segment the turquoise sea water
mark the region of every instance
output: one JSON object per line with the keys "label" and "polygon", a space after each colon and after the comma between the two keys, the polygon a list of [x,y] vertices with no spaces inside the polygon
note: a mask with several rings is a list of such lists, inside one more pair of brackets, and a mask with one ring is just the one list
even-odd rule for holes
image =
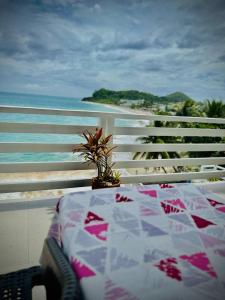
{"label": "turquoise sea water", "polygon": [[[0,105],[7,105],[25,107],[59,108],[64,109],[84,110],[108,112],[118,112],[118,110],[109,108],[99,104],[95,104],[84,102],[77,98],[59,97],[38,95],[11,93],[0,92]],[[84,125],[84,130],[86,125],[97,125],[97,118],[89,118],[65,116],[30,115],[20,114],[12,114],[0,113],[0,121],[15,122],[49,123],[54,124],[65,124]],[[81,137],[78,135],[40,134],[23,134],[1,133],[0,142],[20,142],[65,143],[77,143],[81,142]],[[75,155],[67,153],[7,153],[0,153],[0,161],[5,162],[14,161],[45,161],[68,160],[76,160],[77,158]],[[118,121],[118,125],[128,125],[130,121],[122,120]],[[134,123],[129,125],[134,126]]]}

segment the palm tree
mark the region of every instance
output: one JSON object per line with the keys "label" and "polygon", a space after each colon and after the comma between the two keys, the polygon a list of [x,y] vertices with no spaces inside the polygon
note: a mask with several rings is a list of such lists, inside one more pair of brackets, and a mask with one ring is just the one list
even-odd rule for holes
{"label": "palm tree", "polygon": [[200,104],[195,101],[191,99],[187,99],[189,100],[186,100],[181,108],[177,111],[176,115],[179,116],[194,116],[199,117],[203,116],[203,112],[201,110]]}
{"label": "palm tree", "polygon": [[[214,99],[211,101],[207,100],[207,105],[206,103],[204,111],[205,110],[207,117],[215,117],[213,118],[225,117],[225,105],[222,101],[218,101]],[[223,138],[219,137],[203,137],[197,136],[195,137],[191,136],[185,136],[182,140],[186,143],[219,143],[223,142]],[[183,106],[181,110],[181,115],[186,116],[199,116],[199,112],[196,109],[197,105],[198,104],[193,101],[186,101]],[[223,129],[225,125],[221,124],[212,124],[194,123],[188,123],[184,126],[190,128],[210,128],[215,129],[219,128]],[[224,156],[224,153],[220,152],[190,152],[188,153],[189,157],[222,156]]]}
{"label": "palm tree", "polygon": [[[133,155],[133,159],[163,159],[176,158],[180,158],[180,157],[179,153],[175,152],[168,152],[164,151],[166,152],[137,152]],[[175,143],[179,140],[178,139],[177,137],[165,136],[157,137],[159,136],[143,136],[145,137],[140,137],[136,140],[142,142],[142,144],[156,144],[171,143]],[[168,126],[173,126],[175,125],[170,123],[172,122],[169,122],[155,121],[154,124],[155,127],[161,127],[165,126],[170,127]],[[174,171],[177,172],[183,168],[180,169],[179,167],[177,168],[173,167]],[[163,171],[167,174],[165,167],[162,167]]]}
{"label": "palm tree", "polygon": [[206,113],[208,117],[217,118],[224,118],[225,116],[225,104],[221,101],[213,99],[214,100],[207,100],[206,111]]}

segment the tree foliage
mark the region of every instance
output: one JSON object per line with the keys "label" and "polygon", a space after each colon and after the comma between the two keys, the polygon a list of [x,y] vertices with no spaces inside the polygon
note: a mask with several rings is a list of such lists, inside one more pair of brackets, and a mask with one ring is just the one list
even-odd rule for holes
{"label": "tree foliage", "polygon": [[199,117],[204,116],[204,112],[202,110],[200,104],[195,101],[191,99],[187,99],[189,100],[186,100],[180,110],[177,111],[176,115],[179,116],[190,116]]}
{"label": "tree foliage", "polygon": [[142,92],[135,90],[114,91],[103,88],[101,88],[93,93],[92,97],[83,98],[82,100],[85,101],[98,102],[102,103],[117,104],[117,105],[121,104],[123,100],[144,100],[143,107],[147,107],[152,105],[153,103],[157,103],[166,104],[172,102],[177,102],[184,101],[184,99],[188,99],[190,98],[186,95],[182,93],[178,92],[171,94],[167,96],[160,97],[150,93]]}
{"label": "tree foliage", "polygon": [[214,100],[207,100],[206,111],[206,113],[208,117],[217,118],[225,118],[225,105],[221,100],[217,100],[213,99]]}
{"label": "tree foliage", "polygon": [[[221,101],[215,100],[209,101],[205,104],[198,103],[191,99],[187,99],[183,105],[177,113],[178,116],[182,116],[199,117],[204,116],[216,118],[225,118],[225,104]],[[225,139],[221,137],[209,136],[211,137],[191,136],[178,137],[166,136],[145,136],[137,139],[144,144],[159,143],[220,143],[224,143]],[[208,129],[206,128],[217,129],[224,129],[225,127],[223,124],[211,124],[184,122],[169,122],[155,121],[154,124],[155,127],[174,127],[193,128],[193,131],[195,128]],[[133,159],[142,158],[148,159],[169,158],[178,158],[180,153],[174,152],[163,152],[159,153],[151,152],[138,152],[134,154]],[[189,152],[185,154],[191,157],[225,157],[225,152],[207,152]]]}

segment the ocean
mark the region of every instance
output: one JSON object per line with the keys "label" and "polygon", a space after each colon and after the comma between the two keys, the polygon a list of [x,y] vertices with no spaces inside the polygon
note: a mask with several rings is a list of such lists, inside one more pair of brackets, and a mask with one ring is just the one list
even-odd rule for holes
{"label": "ocean", "polygon": [[[26,94],[12,93],[0,92],[0,105],[5,105],[25,107],[69,109],[109,112],[118,112],[119,110],[107,107],[103,105],[85,102],[83,102],[78,98],[61,97]],[[59,124],[80,125],[84,125],[84,130],[86,125],[97,125],[97,118],[89,118],[65,116],[30,115],[20,114],[14,114],[0,113],[0,121],[13,122],[23,122]],[[62,143],[78,143],[82,141],[81,137],[77,135],[49,134],[34,134],[26,133],[22,134],[6,133],[1,133],[0,142],[21,142]],[[80,160],[77,155],[70,153],[0,153],[0,162],[10,162],[53,161]],[[121,126],[125,125],[130,126],[136,126],[135,122],[127,120],[118,120],[116,125]],[[119,142],[121,138],[117,137],[115,142]]]}

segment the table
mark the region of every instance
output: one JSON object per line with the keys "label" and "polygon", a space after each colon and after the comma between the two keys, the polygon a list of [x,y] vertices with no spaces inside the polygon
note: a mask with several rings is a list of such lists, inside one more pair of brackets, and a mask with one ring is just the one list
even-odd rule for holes
{"label": "table", "polygon": [[71,193],[61,198],[56,208],[56,213],[48,234],[55,237],[69,260],[74,271],[78,276],[85,299],[97,300],[105,299],[109,300],[164,299],[190,299],[194,300],[209,299],[225,299],[225,198],[189,183],[181,183],[117,188]]}

